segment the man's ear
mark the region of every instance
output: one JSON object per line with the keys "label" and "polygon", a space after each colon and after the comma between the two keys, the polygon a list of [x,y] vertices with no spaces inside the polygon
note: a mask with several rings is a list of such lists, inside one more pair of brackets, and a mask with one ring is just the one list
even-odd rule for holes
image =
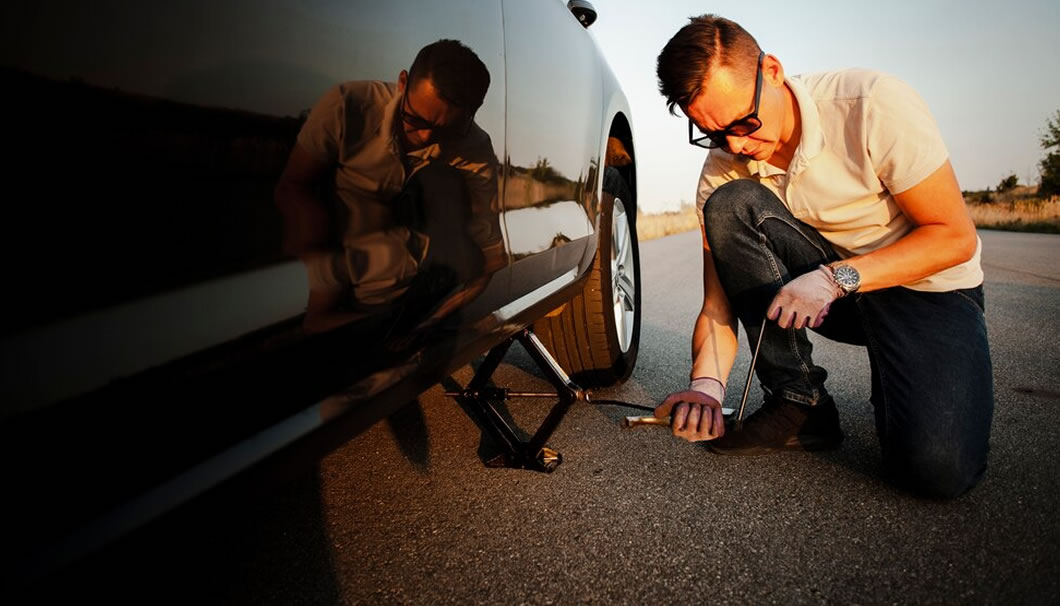
{"label": "man's ear", "polygon": [[778,58],[770,54],[766,54],[762,63],[763,77],[766,81],[775,86],[783,85],[784,81],[784,69]]}
{"label": "man's ear", "polygon": [[403,93],[407,85],[408,77],[408,73],[406,70],[402,70],[399,74],[398,79],[398,94]]}

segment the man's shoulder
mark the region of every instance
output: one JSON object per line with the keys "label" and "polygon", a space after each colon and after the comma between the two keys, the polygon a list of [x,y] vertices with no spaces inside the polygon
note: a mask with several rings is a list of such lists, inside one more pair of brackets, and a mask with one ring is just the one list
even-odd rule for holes
{"label": "man's shoulder", "polygon": [[732,154],[720,148],[710,150],[704,162],[700,175],[700,188],[706,187],[711,190],[729,181],[751,177],[750,160]]}
{"label": "man's shoulder", "polygon": [[397,91],[396,83],[371,80],[363,81],[347,81],[335,85],[325,94],[324,103],[336,109],[335,115],[344,123],[346,136],[352,136],[359,139],[368,136],[377,131],[386,120],[389,107],[396,105]]}
{"label": "man's shoulder", "polygon": [[854,100],[871,98],[880,87],[893,83],[902,82],[895,76],[885,72],[860,68],[849,68],[840,70],[800,74],[791,78],[802,85],[810,96],[818,102],[837,100]]}
{"label": "man's shoulder", "polygon": [[298,142],[302,147],[315,153],[325,162],[333,162],[335,157],[344,157],[351,149],[379,133],[385,121],[389,106],[396,105],[396,84],[379,81],[347,81],[332,85],[327,89],[313,107],[298,136]]}
{"label": "man's shoulder", "polygon": [[348,102],[355,102],[359,104],[371,104],[375,102],[385,103],[396,97],[397,84],[378,80],[360,80],[358,81],[348,81],[337,84],[331,89],[333,93],[341,97]]}
{"label": "man's shoulder", "polygon": [[492,170],[498,163],[491,139],[488,133],[473,121],[468,132],[462,137],[442,147],[441,154],[451,164],[455,166],[468,167],[475,173],[487,168]]}
{"label": "man's shoulder", "polygon": [[463,145],[468,148],[477,150],[481,153],[493,156],[493,146],[491,138],[487,132],[477,124],[477,122],[472,121],[468,132],[463,141]]}

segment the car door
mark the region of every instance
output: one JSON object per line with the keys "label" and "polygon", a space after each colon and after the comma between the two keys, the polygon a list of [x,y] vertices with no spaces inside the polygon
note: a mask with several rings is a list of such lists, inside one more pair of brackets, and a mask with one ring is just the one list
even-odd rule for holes
{"label": "car door", "polygon": [[589,34],[560,1],[529,2],[503,0],[507,80],[507,109],[504,206],[506,237],[513,260],[513,298],[528,306],[570,283],[585,270],[595,248],[597,190],[602,121],[602,81]]}
{"label": "car door", "polygon": [[[277,209],[274,191],[308,115],[325,93],[342,82],[375,80],[386,91],[424,46],[442,39],[456,39],[476,52],[493,80],[474,119],[498,159],[505,149],[503,32],[500,2],[407,0],[391,2],[307,0],[141,2],[50,0],[3,5],[0,29],[0,73],[6,141],[13,151],[2,168],[8,202],[2,248],[9,294],[0,300],[5,325],[0,331],[0,453],[14,503],[3,529],[9,548],[40,548],[70,554],[86,547],[60,543],[75,529],[94,522],[88,541],[120,533],[311,431],[326,419],[302,412],[371,373],[407,359],[397,325],[417,326],[405,307],[382,304],[385,322],[368,313],[311,334],[303,327],[314,270],[283,248],[286,220]],[[179,476],[181,482],[115,517],[116,508]],[[488,280],[482,295],[504,299],[507,281]]]}

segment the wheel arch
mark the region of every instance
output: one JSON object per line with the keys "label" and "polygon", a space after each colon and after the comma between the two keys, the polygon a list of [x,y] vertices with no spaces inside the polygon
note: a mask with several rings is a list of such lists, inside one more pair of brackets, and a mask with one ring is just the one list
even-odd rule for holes
{"label": "wheel arch", "polygon": [[[633,199],[628,201],[627,206],[635,213],[638,207],[637,174],[636,168],[637,164],[634,140],[630,122],[625,113],[617,112],[612,116],[610,127],[608,131],[608,144],[604,165],[618,170],[625,182]],[[610,142],[612,138],[617,140],[620,144],[622,149],[628,157],[628,162],[614,150]]]}

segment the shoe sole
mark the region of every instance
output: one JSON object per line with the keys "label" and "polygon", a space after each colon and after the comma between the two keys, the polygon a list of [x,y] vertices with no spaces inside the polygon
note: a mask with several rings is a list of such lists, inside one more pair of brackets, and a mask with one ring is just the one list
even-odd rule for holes
{"label": "shoe sole", "polygon": [[816,438],[807,436],[803,438],[796,437],[791,439],[779,446],[768,446],[758,445],[746,447],[735,447],[729,448],[708,442],[707,447],[716,454],[727,456],[759,456],[777,452],[792,451],[816,452],[837,449],[841,444],[843,436],[833,439]]}

